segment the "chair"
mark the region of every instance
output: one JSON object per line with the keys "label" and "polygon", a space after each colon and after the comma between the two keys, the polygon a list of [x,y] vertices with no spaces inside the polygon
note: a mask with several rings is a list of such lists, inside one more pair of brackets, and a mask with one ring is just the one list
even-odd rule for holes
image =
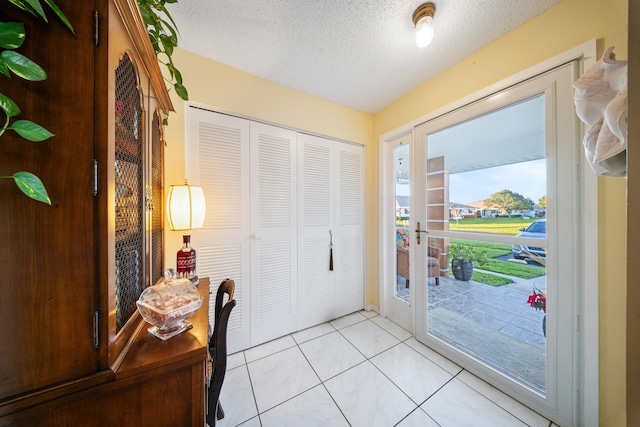
{"label": "chair", "polygon": [[410,284],[409,263],[409,251],[405,248],[396,245],[397,263],[397,275],[403,277],[405,280],[405,285],[408,289]]}
{"label": "chair", "polygon": [[[439,286],[440,268],[440,249],[436,247],[428,246],[427,263],[428,277],[431,278],[431,277],[435,278],[435,284]],[[409,251],[401,246],[397,246],[397,275],[405,278],[406,288],[409,288],[410,281],[409,278]]]}
{"label": "chair", "polygon": [[[220,394],[226,372],[227,358],[227,351],[226,338],[228,321],[231,311],[235,306],[236,302],[233,298],[235,284],[233,280],[229,279],[225,279],[221,283],[217,291],[215,303],[215,320],[213,332],[209,339],[209,351],[213,358],[213,371],[208,390],[207,403],[207,424],[210,426],[215,426],[216,420],[224,418],[224,412],[220,404],[219,399]],[[223,305],[224,294],[228,294],[228,301]]]}
{"label": "chair", "polygon": [[430,246],[428,248],[427,264],[428,276],[426,277],[431,277],[435,278],[435,285],[437,286],[439,285],[440,269],[440,256],[441,252],[439,248]]}

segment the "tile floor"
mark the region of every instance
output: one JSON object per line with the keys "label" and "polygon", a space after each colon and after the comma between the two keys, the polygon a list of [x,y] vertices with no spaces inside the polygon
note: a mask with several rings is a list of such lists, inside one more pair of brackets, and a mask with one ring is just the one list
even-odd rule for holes
{"label": "tile floor", "polygon": [[216,426],[302,426],[306,427],[321,426],[398,426],[402,427],[421,426],[492,426],[556,426],[548,420],[502,393],[420,343],[405,330],[372,312],[361,311],[229,356],[227,373],[220,398],[226,415]]}

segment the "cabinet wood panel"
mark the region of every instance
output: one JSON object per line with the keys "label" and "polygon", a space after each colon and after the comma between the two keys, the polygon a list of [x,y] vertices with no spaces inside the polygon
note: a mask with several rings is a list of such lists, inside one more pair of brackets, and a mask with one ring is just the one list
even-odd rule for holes
{"label": "cabinet wood panel", "polygon": [[[17,118],[35,121],[56,135],[51,139],[33,144],[9,130],[0,138],[0,175],[10,175],[18,171],[29,171],[39,176],[45,185],[52,202],[51,206],[29,199],[20,192],[11,179],[0,179],[0,270],[3,276],[0,286],[0,314],[4,329],[0,336],[0,400],[10,396],[94,373],[99,365],[98,354],[93,345],[93,314],[95,307],[95,290],[96,266],[92,242],[95,238],[95,226],[92,172],[94,155],[94,96],[85,96],[94,92],[94,57],[92,9],[82,2],[60,1],[60,5],[76,30],[75,36],[52,16],[48,25],[4,2],[2,20],[24,22],[27,36],[20,52],[35,61],[47,71],[48,79],[40,82],[29,82],[14,76],[9,80],[0,75],[0,91],[17,102],[23,112]],[[61,54],[61,46],[73,47],[73,53]]]}

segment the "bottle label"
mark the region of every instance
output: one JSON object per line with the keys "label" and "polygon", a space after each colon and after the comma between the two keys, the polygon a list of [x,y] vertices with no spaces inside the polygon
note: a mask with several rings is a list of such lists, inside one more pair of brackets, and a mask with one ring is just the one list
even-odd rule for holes
{"label": "bottle label", "polygon": [[177,278],[190,278],[195,276],[196,260],[196,255],[195,251],[179,251],[177,258]]}

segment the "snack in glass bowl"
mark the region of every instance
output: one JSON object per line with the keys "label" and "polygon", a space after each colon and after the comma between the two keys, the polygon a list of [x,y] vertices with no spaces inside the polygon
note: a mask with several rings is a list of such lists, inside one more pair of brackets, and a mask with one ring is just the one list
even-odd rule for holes
{"label": "snack in glass bowl", "polygon": [[144,320],[154,326],[147,329],[149,333],[163,340],[168,339],[191,328],[191,323],[185,320],[194,315],[203,304],[203,300],[194,284],[189,279],[177,279],[169,272],[165,272],[165,280],[144,290],[137,301],[137,307]]}

